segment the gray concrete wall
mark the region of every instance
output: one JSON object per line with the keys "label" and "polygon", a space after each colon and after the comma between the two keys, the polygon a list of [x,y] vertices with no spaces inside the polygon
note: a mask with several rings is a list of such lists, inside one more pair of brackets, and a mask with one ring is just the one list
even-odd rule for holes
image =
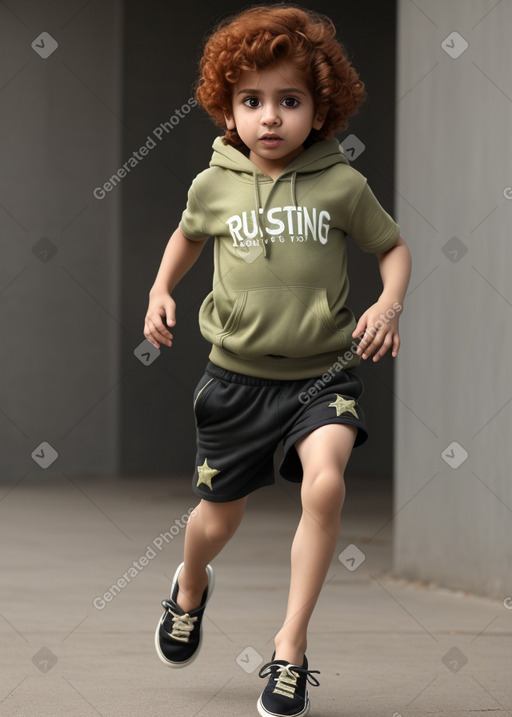
{"label": "gray concrete wall", "polygon": [[0,357],[2,375],[0,409],[0,466],[2,479],[19,480],[26,476],[73,475],[111,472],[117,468],[118,392],[119,301],[119,201],[103,202],[93,197],[94,188],[105,181],[119,164],[120,134],[120,57],[122,25],[121,1],[113,0],[106,3],[14,1],[0,6],[0,106],[0,151],[2,162],[0,177],[0,319],[2,326]]}
{"label": "gray concrete wall", "polygon": [[397,366],[396,396],[395,571],[405,576],[503,598],[512,591],[512,482],[510,477],[512,389],[508,359],[512,321],[512,285],[510,280],[512,213],[512,51],[508,35],[512,24],[512,4],[490,0],[419,0],[414,3],[404,0],[399,3],[397,215],[413,253],[414,271],[402,321],[403,347]]}

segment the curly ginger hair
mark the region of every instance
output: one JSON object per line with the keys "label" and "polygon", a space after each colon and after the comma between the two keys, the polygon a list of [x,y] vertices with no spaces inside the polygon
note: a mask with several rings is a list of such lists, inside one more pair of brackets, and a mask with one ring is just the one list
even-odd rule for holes
{"label": "curly ginger hair", "polygon": [[243,71],[260,71],[270,68],[283,61],[292,61],[302,74],[312,94],[316,112],[325,119],[321,130],[312,129],[307,143],[332,137],[337,130],[346,128],[349,117],[355,114],[365,98],[365,86],[350,63],[343,45],[336,38],[336,30],[332,21],[326,16],[289,5],[256,6],[221,22],[207,40],[200,63],[200,76],[195,94],[199,103],[225,133],[223,142],[239,148],[244,145],[236,130],[227,130],[224,115],[232,113],[232,100],[233,88]]}

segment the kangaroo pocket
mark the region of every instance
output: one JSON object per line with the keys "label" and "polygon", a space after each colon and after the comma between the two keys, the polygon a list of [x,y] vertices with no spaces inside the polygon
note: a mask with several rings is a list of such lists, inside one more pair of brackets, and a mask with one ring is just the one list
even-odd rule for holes
{"label": "kangaroo pocket", "polygon": [[235,292],[236,298],[230,315],[222,331],[218,332],[213,340],[215,344],[243,358],[249,359],[271,355],[292,358],[304,358],[337,350],[344,345],[345,336],[343,330],[337,328],[329,308],[325,289],[303,286],[289,286],[285,287],[263,287]]}

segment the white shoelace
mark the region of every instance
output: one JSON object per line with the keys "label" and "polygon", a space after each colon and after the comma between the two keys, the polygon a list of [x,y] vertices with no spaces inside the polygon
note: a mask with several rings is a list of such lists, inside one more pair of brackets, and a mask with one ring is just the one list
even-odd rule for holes
{"label": "white shoelace", "polygon": [[173,624],[173,628],[170,636],[174,639],[184,643],[188,643],[190,635],[198,618],[197,617],[192,617],[187,613],[180,615],[170,610],[169,611],[173,616],[172,620]]}
{"label": "white shoelace", "polygon": [[293,699],[297,685],[298,675],[293,671],[289,669],[291,665],[279,667],[279,675],[276,681],[276,685],[273,692],[289,698]]}
{"label": "white shoelace", "polygon": [[[294,699],[296,690],[298,686],[298,678],[304,674],[306,682],[315,686],[319,686],[319,681],[314,675],[319,674],[319,670],[310,670],[303,666],[293,665],[289,663],[284,665],[271,662],[263,666],[259,672],[260,677],[265,678],[270,676],[275,681],[275,685],[272,691],[275,694],[279,694],[290,699]],[[307,688],[305,694],[307,699]]]}

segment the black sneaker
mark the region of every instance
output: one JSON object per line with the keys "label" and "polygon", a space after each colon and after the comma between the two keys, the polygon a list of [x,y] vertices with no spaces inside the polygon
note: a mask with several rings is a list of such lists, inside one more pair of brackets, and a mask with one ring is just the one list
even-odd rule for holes
{"label": "black sneaker", "polygon": [[315,686],[320,684],[313,674],[319,674],[318,670],[308,671],[308,663],[305,656],[302,666],[292,665],[282,660],[273,660],[261,668],[259,676],[263,678],[268,677],[270,678],[257,703],[258,711],[262,717],[302,717],[308,714],[310,706],[307,687],[307,682]]}
{"label": "black sneaker", "polygon": [[188,665],[197,657],[201,641],[201,626],[204,610],[213,590],[214,582],[214,575],[213,570],[209,564],[206,569],[208,584],[203,594],[201,605],[187,614],[180,608],[176,601],[179,589],[178,582],[178,577],[184,563],[181,563],[176,571],[171,585],[170,598],[162,601],[165,610],[157,626],[155,637],[155,645],[158,656],[168,666],[178,668]]}

